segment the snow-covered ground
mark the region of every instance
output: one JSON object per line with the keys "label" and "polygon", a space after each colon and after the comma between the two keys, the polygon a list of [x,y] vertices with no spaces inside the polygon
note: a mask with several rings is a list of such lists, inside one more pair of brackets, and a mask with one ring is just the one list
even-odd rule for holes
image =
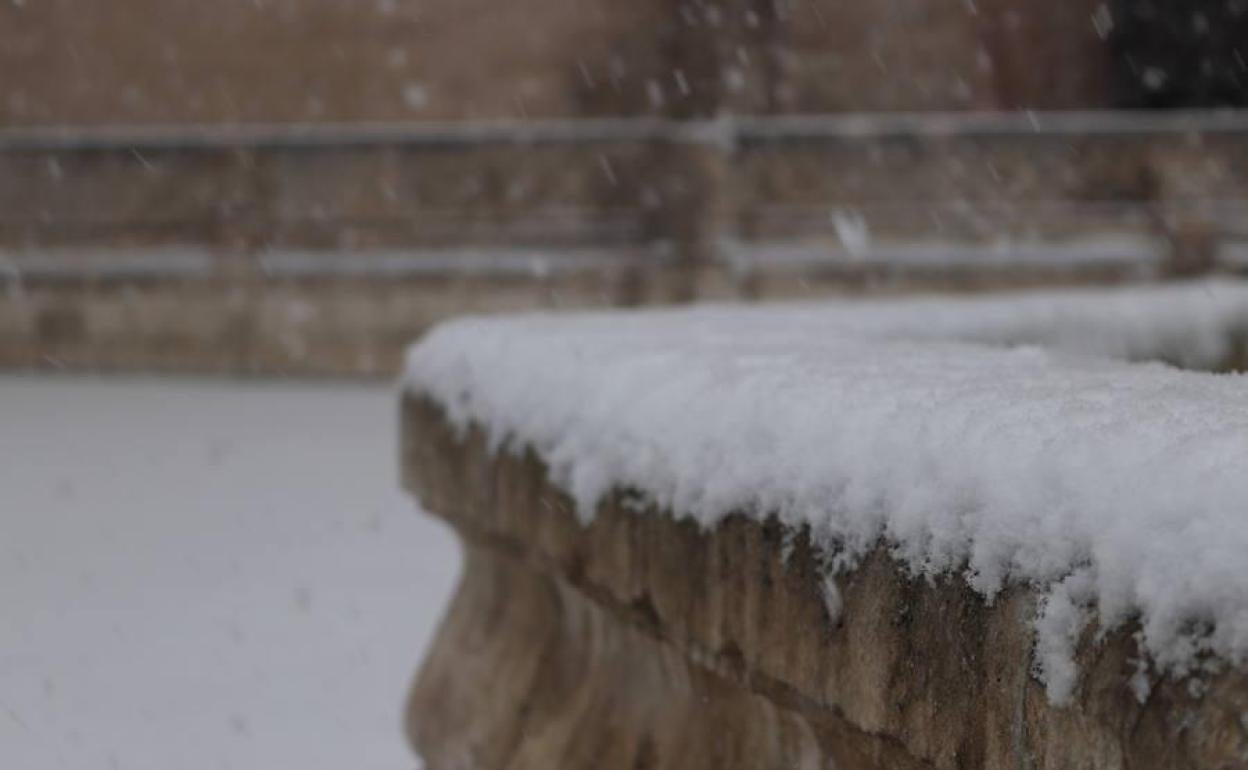
{"label": "snow-covered ground", "polygon": [[450,532],[418,512],[397,489],[395,394],[382,386],[241,385],[227,382],[82,380],[0,378],[0,768],[122,768],[129,770],[411,768],[414,763],[399,732],[402,698],[451,590],[460,555]]}

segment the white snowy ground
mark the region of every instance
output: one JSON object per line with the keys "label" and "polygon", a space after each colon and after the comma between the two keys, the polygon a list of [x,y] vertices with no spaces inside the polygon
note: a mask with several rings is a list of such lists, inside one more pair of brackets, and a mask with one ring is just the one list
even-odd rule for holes
{"label": "white snowy ground", "polygon": [[397,490],[395,396],[390,388],[343,385],[242,385],[229,382],[70,380],[0,377],[0,768],[123,768],[127,770],[411,768],[414,764],[400,736],[401,699],[452,589],[461,556],[449,532],[417,511]]}

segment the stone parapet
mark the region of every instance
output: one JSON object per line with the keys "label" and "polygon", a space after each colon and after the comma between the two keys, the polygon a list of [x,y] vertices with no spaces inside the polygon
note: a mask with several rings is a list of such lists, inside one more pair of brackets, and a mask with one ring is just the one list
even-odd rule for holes
{"label": "stone parapet", "polygon": [[540,461],[528,452],[493,453],[479,431],[456,432],[435,405],[414,394],[404,401],[402,465],[405,485],[429,511],[451,523],[464,541],[467,555],[460,589],[411,694],[408,718],[410,739],[432,768],[838,768],[842,770],[912,768],[1240,768],[1248,766],[1248,674],[1224,667],[1198,682],[1151,679],[1141,691],[1131,627],[1098,639],[1091,630],[1080,639],[1076,658],[1083,675],[1071,705],[1053,706],[1031,674],[1035,595],[1017,587],[988,604],[957,576],[931,581],[911,577],[882,551],[836,582],[841,603],[829,608],[822,559],[805,533],[733,515],[709,531],[665,511],[647,510],[625,489],[609,497],[588,525],[577,519],[572,501],[550,482]]}

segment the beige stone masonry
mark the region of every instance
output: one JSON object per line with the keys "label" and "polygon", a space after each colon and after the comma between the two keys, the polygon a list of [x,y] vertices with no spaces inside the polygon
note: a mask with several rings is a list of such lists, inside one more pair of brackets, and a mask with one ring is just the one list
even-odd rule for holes
{"label": "beige stone masonry", "polygon": [[883,550],[837,581],[842,601],[840,614],[830,615],[821,586],[825,573],[805,534],[734,515],[710,532],[664,511],[645,510],[623,489],[602,505],[593,521],[583,525],[533,453],[492,453],[477,430],[459,435],[433,403],[411,395],[403,402],[403,482],[427,510],[451,523],[465,543],[466,557],[460,588],[411,693],[407,725],[412,742],[431,768],[667,768],[721,770],[740,768],[836,768],[843,770],[990,768],[1248,769],[1248,671],[1224,668],[1197,682],[1156,680],[1142,702],[1130,684],[1138,656],[1130,627],[1097,640],[1090,631],[1079,645],[1080,684],[1071,706],[1053,707],[1031,672],[1035,594],[1015,587],[989,605],[957,576],[933,582],[911,578]]}

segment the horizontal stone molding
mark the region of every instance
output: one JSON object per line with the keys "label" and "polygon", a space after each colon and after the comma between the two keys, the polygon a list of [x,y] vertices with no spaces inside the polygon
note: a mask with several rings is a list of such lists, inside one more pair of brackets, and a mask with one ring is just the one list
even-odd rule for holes
{"label": "horizontal stone molding", "polygon": [[[882,292],[1101,283],[1245,270],[1248,211],[1248,121],[1240,113],[1091,113],[833,115],[683,121],[654,118],[396,125],[0,130],[0,366],[374,375],[393,371],[403,343],[448,314],[822,296],[834,292]],[[359,316],[380,295],[385,312]]]}

